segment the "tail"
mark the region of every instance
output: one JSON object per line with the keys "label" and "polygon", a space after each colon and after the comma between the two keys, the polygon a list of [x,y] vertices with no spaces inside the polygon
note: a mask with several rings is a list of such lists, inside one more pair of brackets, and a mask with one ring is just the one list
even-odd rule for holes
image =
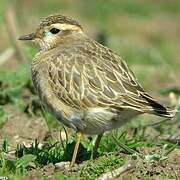
{"label": "tail", "polygon": [[162,105],[159,103],[153,98],[147,94],[145,93],[141,94],[141,95],[149,104],[150,108],[151,109],[147,112],[150,113],[163,117],[172,118],[176,115],[177,111],[178,110],[168,107],[167,107],[163,105]]}

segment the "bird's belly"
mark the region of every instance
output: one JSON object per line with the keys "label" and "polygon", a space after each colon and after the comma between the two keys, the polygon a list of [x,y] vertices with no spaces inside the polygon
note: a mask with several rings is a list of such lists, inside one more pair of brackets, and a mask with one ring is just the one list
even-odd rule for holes
{"label": "bird's belly", "polygon": [[124,124],[128,122],[134,117],[139,114],[139,112],[132,110],[124,110],[121,112],[117,111],[119,112],[114,111],[114,112],[107,109],[99,108],[94,108],[89,111],[86,112],[84,118],[85,128],[81,131],[85,134],[100,134],[105,132],[106,131],[118,128],[122,126]]}
{"label": "bird's belly", "polygon": [[91,109],[90,109],[84,113],[84,121],[86,125],[84,130],[83,130],[85,134],[100,134],[112,128],[110,127],[112,126],[110,122],[111,122],[112,118],[116,116],[116,113],[110,112],[109,110],[101,108],[93,108]]}

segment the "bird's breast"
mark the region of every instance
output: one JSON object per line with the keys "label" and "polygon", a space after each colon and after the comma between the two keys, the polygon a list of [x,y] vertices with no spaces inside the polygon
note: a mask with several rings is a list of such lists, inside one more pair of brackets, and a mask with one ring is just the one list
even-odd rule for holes
{"label": "bird's breast", "polygon": [[75,129],[77,128],[71,123],[70,118],[72,116],[73,112],[73,110],[69,107],[64,104],[57,96],[58,95],[54,94],[53,90],[48,80],[49,79],[48,74],[47,67],[46,69],[46,64],[33,64],[32,62],[31,68],[31,72],[33,84],[38,95],[42,103],[49,112],[53,115],[61,122],[68,127]]}

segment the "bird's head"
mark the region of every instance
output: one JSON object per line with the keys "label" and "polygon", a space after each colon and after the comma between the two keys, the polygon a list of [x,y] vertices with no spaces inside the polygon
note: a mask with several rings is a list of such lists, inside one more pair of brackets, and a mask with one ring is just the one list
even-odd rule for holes
{"label": "bird's head", "polygon": [[35,32],[24,35],[19,37],[19,40],[28,40],[33,41],[39,44],[41,50],[46,50],[51,49],[55,47],[59,44],[66,38],[70,35],[79,33],[83,34],[83,30],[80,24],[76,21],[68,17],[60,15],[52,15],[47,17],[40,23],[40,24],[36,30]]}

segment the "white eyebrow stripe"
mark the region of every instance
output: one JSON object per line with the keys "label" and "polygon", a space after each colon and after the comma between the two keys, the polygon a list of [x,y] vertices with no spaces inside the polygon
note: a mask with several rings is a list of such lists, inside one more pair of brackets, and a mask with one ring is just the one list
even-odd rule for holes
{"label": "white eyebrow stripe", "polygon": [[68,24],[63,23],[65,24],[63,24],[57,23],[52,25],[53,27],[58,28],[64,30],[72,30],[82,32],[82,29],[76,25]]}

